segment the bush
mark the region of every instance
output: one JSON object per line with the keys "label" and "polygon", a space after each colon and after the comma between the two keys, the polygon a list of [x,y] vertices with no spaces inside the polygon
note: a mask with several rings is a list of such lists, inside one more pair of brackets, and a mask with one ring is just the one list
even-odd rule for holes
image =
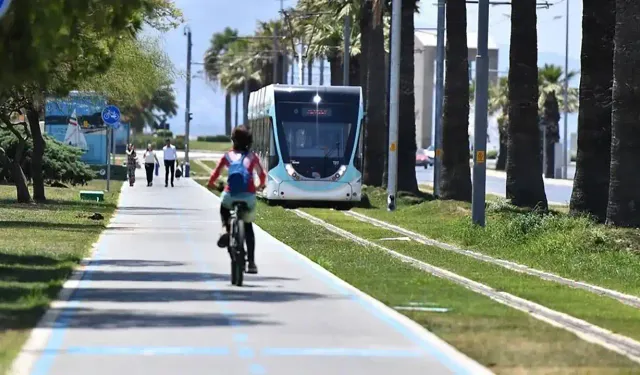
{"label": "bush", "polygon": [[[59,183],[69,183],[73,185],[83,185],[94,178],[95,174],[88,165],[80,160],[83,154],[82,150],[62,143],[48,135],[44,135],[45,143],[45,151],[43,157],[43,175],[44,179],[48,184]],[[0,130],[0,146],[6,150],[9,159],[13,158],[18,142],[13,134],[4,130]],[[31,159],[33,148],[33,144],[31,138],[27,142],[21,163],[25,175],[30,181],[31,177]],[[13,182],[10,165],[0,165],[0,181]]]}
{"label": "bush", "polygon": [[156,136],[164,139],[169,138],[173,138],[174,136],[172,131],[167,129],[158,129],[155,133]]}
{"label": "bush", "polygon": [[487,152],[487,159],[497,159],[498,153],[498,151],[496,150],[490,150],[488,151]]}
{"label": "bush", "polygon": [[229,136],[225,135],[208,135],[206,136],[199,136],[198,135],[197,140],[201,142],[214,142],[227,143],[231,142],[231,138]]}

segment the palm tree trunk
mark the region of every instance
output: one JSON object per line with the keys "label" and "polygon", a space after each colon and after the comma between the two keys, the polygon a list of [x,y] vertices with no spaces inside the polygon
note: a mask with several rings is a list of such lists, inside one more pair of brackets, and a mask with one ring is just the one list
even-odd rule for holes
{"label": "palm tree trunk", "polygon": [[236,94],[235,97],[235,126],[236,128],[239,124],[239,95],[241,94]]}
{"label": "palm tree trunk", "polygon": [[360,55],[352,56],[349,61],[349,86],[360,86],[361,80],[361,72],[360,59]]}
{"label": "palm tree trunk", "polygon": [[576,170],[570,208],[571,214],[588,214],[603,223],[606,219],[608,201],[611,155],[611,110],[613,75],[614,32],[616,19],[615,10],[615,0],[585,0],[583,4],[581,68],[581,77],[579,97],[578,132],[578,144]]}
{"label": "palm tree trunk", "polygon": [[228,91],[225,94],[225,135],[230,136],[231,134],[231,95]]}
{"label": "palm tree trunk", "polygon": [[536,0],[519,0],[512,3],[509,84],[509,108],[508,137],[507,172],[506,189],[507,197],[515,206],[534,207],[545,210],[548,206],[542,176],[542,171],[540,147],[540,133],[538,123],[538,79],[537,56]]}
{"label": "palm tree trunk", "polygon": [[640,4],[635,0],[616,0],[616,17],[614,42],[612,130],[611,164],[609,194],[606,223],[626,227],[640,227],[640,128],[637,123],[640,116],[640,77],[637,73],[637,63],[640,59],[640,29],[638,29],[637,16],[640,12]]}
{"label": "palm tree trunk", "polygon": [[324,85],[324,67],[325,63],[324,58],[321,58],[320,63],[319,71],[320,75],[319,80],[319,85]]}
{"label": "palm tree trunk", "polygon": [[447,57],[443,112],[443,149],[441,189],[441,198],[450,199],[465,201],[471,201],[472,191],[469,158],[469,138],[468,134],[469,120],[469,93],[468,60],[466,6],[465,0],[447,0],[446,22],[447,34],[446,53]]}
{"label": "palm tree trunk", "polygon": [[313,66],[314,60],[311,58],[309,58],[307,62],[307,81],[308,85],[312,85],[313,83],[313,74],[312,76],[313,70]]}
{"label": "palm tree trunk", "polygon": [[330,67],[330,86],[338,86],[342,85],[343,81],[343,76],[342,67],[343,65],[341,60],[342,58],[341,54],[337,53],[332,53],[327,57]]}
{"label": "palm tree trunk", "polygon": [[30,130],[33,142],[33,149],[31,157],[31,176],[33,184],[33,199],[38,202],[46,202],[46,198],[43,171],[43,159],[46,145],[39,123],[39,111],[35,108],[29,108],[27,111],[27,116]]}
{"label": "palm tree trunk", "polygon": [[[369,24],[371,28],[368,33],[366,50],[362,44],[362,56],[366,56],[365,63],[361,68],[367,67],[363,86],[366,87],[367,97],[366,105],[367,119],[365,145],[365,172],[364,179],[368,185],[380,187],[384,185],[384,169],[380,167],[385,164],[386,146],[386,139],[388,132],[386,102],[387,92],[385,79],[380,79],[380,73],[385,71],[384,33],[381,14],[379,19]],[[374,15],[369,11],[370,21]],[[367,0],[369,8],[371,2]]]}
{"label": "palm tree trunk", "polygon": [[507,144],[506,133],[504,136],[501,131],[501,133],[499,136],[499,151],[496,163],[496,170],[500,171],[504,171],[506,169],[507,149]]}
{"label": "palm tree trunk", "polygon": [[415,116],[414,75],[414,14],[416,6],[416,0],[403,0],[402,5],[400,67],[400,93],[399,97],[400,105],[399,110],[400,114],[399,118],[398,145],[398,191],[404,191],[414,193],[418,193],[418,188],[415,169],[416,139]]}

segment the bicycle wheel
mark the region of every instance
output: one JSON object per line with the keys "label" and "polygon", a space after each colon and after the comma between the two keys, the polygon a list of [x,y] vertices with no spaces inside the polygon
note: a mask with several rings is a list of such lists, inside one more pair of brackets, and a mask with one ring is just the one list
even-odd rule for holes
{"label": "bicycle wheel", "polygon": [[243,278],[245,267],[245,252],[244,247],[245,239],[244,224],[243,220],[239,219],[236,222],[237,229],[236,233],[235,250],[235,276],[236,274],[235,282],[235,286],[242,286],[243,282]]}
{"label": "bicycle wheel", "polygon": [[230,224],[231,231],[230,235],[229,244],[229,253],[231,260],[231,281],[232,285],[236,285],[238,276],[237,275],[237,270],[238,268],[236,264],[238,259],[236,253],[237,234],[238,230],[237,222],[235,218],[232,218]]}

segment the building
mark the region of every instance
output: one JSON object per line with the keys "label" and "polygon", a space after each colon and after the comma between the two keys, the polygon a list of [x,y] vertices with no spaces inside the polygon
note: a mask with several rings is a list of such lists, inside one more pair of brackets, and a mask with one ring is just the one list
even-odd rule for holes
{"label": "building", "polygon": [[[432,144],[432,140],[434,113],[435,79],[436,41],[436,31],[431,31],[417,30],[415,33],[415,68],[414,83],[415,99],[416,143],[419,148],[427,148]],[[497,83],[498,77],[498,49],[496,44],[489,36],[489,64],[490,84]],[[467,35],[469,52],[470,72],[475,70],[475,59],[477,52],[477,33],[469,31]]]}

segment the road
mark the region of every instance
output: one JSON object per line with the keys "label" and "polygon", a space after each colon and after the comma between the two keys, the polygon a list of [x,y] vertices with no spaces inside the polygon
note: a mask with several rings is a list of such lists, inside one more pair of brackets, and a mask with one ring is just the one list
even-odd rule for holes
{"label": "road", "polygon": [[111,226],[101,238],[95,256],[87,262],[82,279],[64,284],[70,299],[55,302],[52,309],[32,335],[15,365],[16,374],[46,375],[169,374],[265,374],[288,375],[364,374],[369,375],[410,374],[484,374],[489,372],[403,316],[364,295],[262,231],[257,229],[259,275],[247,275],[244,288],[232,287],[229,282],[229,262],[227,253],[215,247],[220,227],[217,198],[191,180],[180,179],[174,188],[165,188],[161,183],[147,188],[141,172],[134,188],[124,187],[119,208]]}
{"label": "road", "polygon": [[[549,202],[557,204],[568,204],[570,200],[572,191],[572,180],[562,180],[544,179],[546,196]],[[494,194],[504,197],[506,194],[506,176],[503,172],[499,172],[491,169],[495,166],[489,163],[488,167],[486,183],[486,190],[487,194]],[[416,176],[419,184],[433,184],[433,167],[430,166],[426,171],[423,167],[416,167]],[[568,177],[573,178],[575,171],[575,165],[571,165],[568,171]]]}

